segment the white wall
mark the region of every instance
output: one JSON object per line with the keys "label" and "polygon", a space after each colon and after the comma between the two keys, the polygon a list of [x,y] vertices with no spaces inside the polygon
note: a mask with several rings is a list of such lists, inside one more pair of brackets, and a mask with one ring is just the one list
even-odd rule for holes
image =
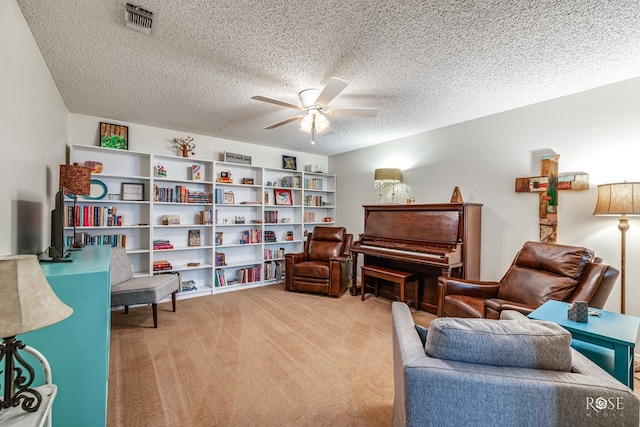
{"label": "white wall", "polygon": [[[403,139],[336,156],[329,158],[330,168],[338,173],[338,216],[340,223],[354,233],[363,232],[363,204],[378,203],[378,192],[373,187],[373,170],[382,167],[398,167],[403,169],[403,185],[395,199],[404,202],[409,195],[415,197],[417,203],[448,202],[455,187],[459,186],[465,201],[483,203],[482,254],[482,279],[499,281],[524,241],[538,239],[537,194],[515,192],[515,178],[539,175],[540,151],[553,150],[560,155],[559,172],[583,171],[590,174],[591,188],[587,191],[562,191],[559,195],[558,243],[581,245],[591,248],[608,263],[620,268],[620,235],[617,218],[592,216],[597,196],[596,184],[625,181],[640,181],[640,77],[621,83],[459,124]],[[627,235],[627,313],[640,316],[640,243],[640,216],[630,219],[630,229]],[[620,292],[617,285],[605,307],[611,310],[619,310]]]}
{"label": "white wall", "polygon": [[328,162],[328,157],[324,156],[292,151],[285,152],[280,149],[239,142],[195,134],[188,134],[183,132],[102,118],[77,114],[70,114],[69,125],[69,144],[88,145],[99,145],[99,122],[106,122],[129,126],[129,150],[139,152],[172,155],[179,155],[170,142],[174,138],[182,138],[190,136],[194,139],[196,158],[215,160],[222,160],[224,151],[251,156],[253,165],[274,168],[282,168],[282,155],[296,156],[298,170],[303,170],[306,164],[317,164],[326,169]]}
{"label": "white wall", "polygon": [[0,5],[0,63],[0,145],[3,154],[0,158],[0,255],[37,252],[47,248],[50,241],[49,230],[51,203],[58,185],[59,164],[65,163],[64,149],[67,138],[68,112],[30,31],[15,0],[1,0]]}

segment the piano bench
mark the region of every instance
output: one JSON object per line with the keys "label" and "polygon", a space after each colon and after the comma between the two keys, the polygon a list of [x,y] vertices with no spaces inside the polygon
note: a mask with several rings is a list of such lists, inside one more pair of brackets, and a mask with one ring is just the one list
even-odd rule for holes
{"label": "piano bench", "polygon": [[374,280],[376,298],[379,294],[378,280],[382,280],[398,284],[400,288],[400,301],[405,302],[405,289],[407,283],[412,283],[414,288],[415,296],[415,308],[419,310],[419,284],[417,275],[413,273],[401,271],[379,266],[371,265],[365,265],[361,267],[362,290],[361,288],[361,300],[364,301],[366,288],[366,281],[367,277],[372,277]]}

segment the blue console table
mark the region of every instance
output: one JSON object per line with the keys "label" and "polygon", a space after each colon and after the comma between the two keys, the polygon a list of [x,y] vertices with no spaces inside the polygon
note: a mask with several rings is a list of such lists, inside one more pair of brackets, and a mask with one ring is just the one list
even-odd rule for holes
{"label": "blue console table", "polygon": [[640,324],[640,318],[599,309],[588,309],[598,312],[599,316],[589,316],[586,323],[572,321],[568,319],[568,303],[550,300],[528,315],[529,318],[554,322],[566,329],[572,334],[572,347],[579,351],[623,383],[632,389],[634,388],[634,350]]}
{"label": "blue console table", "polygon": [[51,366],[53,382],[57,387],[57,394],[52,411],[53,426],[97,427],[106,425],[106,419],[110,332],[110,246],[88,246],[79,251],[70,253],[71,263],[41,263],[42,269],[54,292],[66,304],[73,308],[74,312],[70,317],[49,327],[18,336],[26,344],[40,351],[48,360]]}

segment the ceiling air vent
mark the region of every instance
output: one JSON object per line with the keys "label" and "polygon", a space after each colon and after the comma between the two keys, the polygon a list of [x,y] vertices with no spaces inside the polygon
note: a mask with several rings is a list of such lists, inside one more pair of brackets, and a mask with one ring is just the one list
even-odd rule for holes
{"label": "ceiling air vent", "polygon": [[152,29],[153,13],[135,4],[128,3],[126,4],[125,21],[127,27],[142,33],[149,35]]}

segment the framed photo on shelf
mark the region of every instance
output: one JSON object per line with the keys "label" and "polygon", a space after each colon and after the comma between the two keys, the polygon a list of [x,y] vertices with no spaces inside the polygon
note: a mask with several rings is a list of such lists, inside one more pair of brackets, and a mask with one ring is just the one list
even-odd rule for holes
{"label": "framed photo on shelf", "polygon": [[297,170],[297,166],[296,157],[292,156],[283,155],[283,169],[292,170]]}
{"label": "framed photo on shelf", "polygon": [[199,246],[201,245],[200,234],[200,230],[189,230],[188,233],[188,246]]}
{"label": "framed photo on shelf", "polygon": [[121,188],[121,195],[123,201],[140,201],[144,200],[144,183],[129,183],[123,182]]}
{"label": "framed photo on shelf", "polygon": [[223,194],[224,200],[224,204],[233,204],[235,203],[235,199],[234,194],[232,191],[227,191],[229,192],[224,192],[224,196]]}
{"label": "framed photo on shelf", "polygon": [[128,126],[119,125],[102,122],[100,122],[100,146],[102,147],[125,150],[128,150]]}
{"label": "framed photo on shelf", "polygon": [[278,205],[292,205],[292,199],[291,190],[285,189],[275,189],[274,192],[275,200],[275,204]]}

